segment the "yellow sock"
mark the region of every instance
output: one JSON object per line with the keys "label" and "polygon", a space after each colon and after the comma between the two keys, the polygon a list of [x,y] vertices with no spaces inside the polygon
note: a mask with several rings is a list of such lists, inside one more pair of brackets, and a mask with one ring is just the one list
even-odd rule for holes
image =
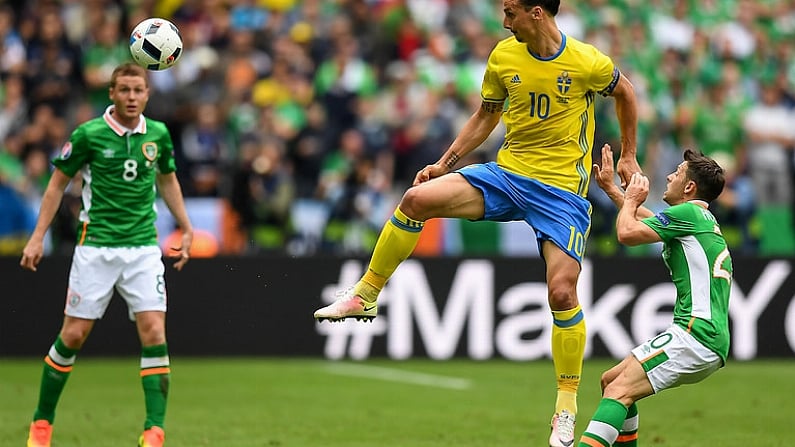
{"label": "yellow sock", "polygon": [[367,301],[372,302],[376,300],[377,296],[383,288],[386,282],[402,262],[411,255],[419,239],[424,222],[414,220],[407,217],[398,207],[392,217],[383,227],[375,246],[368,270],[360,281],[356,285],[354,290]]}
{"label": "yellow sock", "polygon": [[551,343],[552,356],[557,380],[557,387],[558,391],[555,411],[559,412],[565,409],[575,415],[577,411],[577,403],[576,398],[581,376],[585,345],[586,327],[583,313],[581,308],[578,304],[575,308],[564,311],[553,311],[553,323]]}
{"label": "yellow sock", "polygon": [[379,294],[383,288],[387,279],[387,278],[377,274],[368,268],[367,272],[364,275],[354,287],[354,294],[362,297],[366,301],[372,303],[376,301]]}

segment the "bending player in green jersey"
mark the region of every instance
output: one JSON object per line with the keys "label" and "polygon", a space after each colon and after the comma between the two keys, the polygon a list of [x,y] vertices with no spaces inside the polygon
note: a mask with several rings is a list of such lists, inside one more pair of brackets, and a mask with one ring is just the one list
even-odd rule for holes
{"label": "bending player in green jersey", "polygon": [[[354,286],[340,292],[335,302],[314,312],[315,319],[336,321],[351,318],[371,320],[378,314],[377,297],[400,264],[412,254],[426,220],[433,218],[455,218],[497,221],[524,221],[529,225],[528,238],[535,238],[544,260],[552,325],[550,344],[557,389],[549,443],[551,447],[573,446],[578,393],[586,338],[586,320],[577,295],[577,284],[591,223],[591,205],[587,199],[595,124],[594,105],[597,95],[613,98],[621,133],[621,155],[616,168],[624,184],[639,168],[636,158],[637,107],[633,86],[609,57],[593,46],[560,32],[556,20],[561,0],[503,0],[504,26],[512,35],[497,43],[488,58],[481,88],[482,102],[438,161],[420,170],[392,216],[381,231],[366,272]],[[457,164],[486,140],[502,118],[507,132],[495,162],[475,164],[456,169]]]}
{"label": "bending player in green jersey", "polygon": [[188,262],[193,233],[175,171],[172,140],[165,124],[142,116],[149,97],[147,70],[131,63],[118,66],[112,73],[108,95],[112,102],[103,115],[77,127],[53,163],[56,167],[43,197],[36,227],[24,249],[20,264],[23,268],[35,271],[43,255],[43,238],[61,202],[66,186],[78,172],[82,174],[82,204],[77,244],[71,266],[62,328],[45,359],[38,404],[30,428],[28,447],[49,447],[56,406],[79,351],[87,338],[96,320],[102,317],[115,290],[122,296],[135,320],[142,348],[140,370],[145,399],[146,417],[139,445],[147,447],[163,446],[165,415],[170,373],[165,331],[166,295],[163,263],[156,232],[155,185],[182,231],[181,247],[177,248],[175,268],[179,271]]}
{"label": "bending player in green jersey", "polygon": [[638,414],[636,401],[666,389],[701,381],[724,365],[728,356],[730,339],[728,314],[732,275],[732,262],[728,248],[715,218],[708,209],[709,203],[721,194],[725,182],[723,169],[713,160],[692,150],[684,151],[684,160],[667,179],[667,188],[662,197],[670,207],[657,214],[642,206],[648,195],[650,181],[641,174],[633,175],[624,194],[614,183],[611,148],[606,144],[602,151],[601,169],[597,164],[593,168],[597,182],[619,208],[616,226],[618,241],[631,246],[663,241],[664,245],[662,255],[676,289],[673,323],[667,330],[633,349],[625,359],[602,375],[602,400],[580,440],[579,447],[637,446]]}

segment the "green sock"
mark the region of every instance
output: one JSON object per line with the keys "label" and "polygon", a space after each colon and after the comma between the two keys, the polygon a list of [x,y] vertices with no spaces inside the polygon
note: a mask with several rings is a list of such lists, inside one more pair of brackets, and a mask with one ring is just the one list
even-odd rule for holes
{"label": "green sock", "polygon": [[44,365],[41,380],[39,398],[37,407],[34,413],[33,420],[46,420],[52,424],[55,417],[55,410],[60,396],[64,388],[71,371],[76,358],[77,349],[73,349],[66,347],[59,334],[44,360]]}
{"label": "green sock", "polygon": [[166,344],[142,347],[141,364],[141,377],[145,400],[146,418],[144,429],[146,430],[154,426],[164,428],[164,424],[168,394],[170,383],[170,372],[168,352]]}
{"label": "green sock", "polygon": [[618,437],[620,429],[623,425],[628,413],[628,409],[620,402],[614,399],[606,398],[602,398],[598,407],[594,415],[585,430],[578,445],[580,447],[612,446]]}
{"label": "green sock", "polygon": [[627,415],[614,446],[621,447],[637,447],[638,443],[638,436],[637,436],[639,421],[637,404],[633,403],[628,409]]}

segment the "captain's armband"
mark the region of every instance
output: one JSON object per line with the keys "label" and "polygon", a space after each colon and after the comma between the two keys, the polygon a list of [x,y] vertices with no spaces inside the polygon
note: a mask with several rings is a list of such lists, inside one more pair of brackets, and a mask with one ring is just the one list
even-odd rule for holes
{"label": "captain's armband", "polygon": [[498,102],[482,101],[481,106],[481,111],[488,113],[500,113],[503,108],[503,103]]}

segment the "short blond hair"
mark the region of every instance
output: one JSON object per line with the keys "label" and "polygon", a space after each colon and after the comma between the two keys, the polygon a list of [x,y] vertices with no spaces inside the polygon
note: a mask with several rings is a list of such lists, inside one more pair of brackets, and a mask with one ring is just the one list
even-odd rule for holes
{"label": "short blond hair", "polygon": [[148,88],[148,75],[147,70],[140,66],[136,64],[131,62],[127,62],[116,67],[111,75],[110,82],[110,86],[111,88],[115,87],[117,78],[120,76],[135,76],[142,77]]}

